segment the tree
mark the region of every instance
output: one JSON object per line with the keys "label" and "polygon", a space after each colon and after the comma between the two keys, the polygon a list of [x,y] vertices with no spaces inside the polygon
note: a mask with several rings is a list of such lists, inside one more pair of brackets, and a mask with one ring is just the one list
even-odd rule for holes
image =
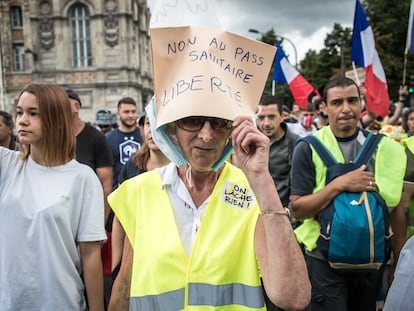
{"label": "tree", "polygon": [[350,55],[351,32],[350,28],[343,28],[340,24],[335,23],[332,31],[328,33],[324,41],[325,47],[319,52],[312,50],[308,51],[303,59],[300,63],[300,71],[305,78],[314,86],[319,90],[321,90],[329,79],[340,75],[341,61],[341,47],[343,50],[344,56],[343,58],[345,70],[351,70]]}
{"label": "tree", "polygon": [[[410,7],[410,1],[406,0],[389,2],[389,0],[362,0],[365,12],[374,33],[375,41],[377,50],[386,75],[391,99],[397,100],[398,96],[398,89],[403,80],[403,72],[404,56]],[[351,43],[352,37],[352,29],[347,27],[343,28],[340,24],[335,23],[331,32],[326,35],[325,41],[325,47],[319,51],[309,50],[299,65],[299,71],[312,85],[321,90],[328,80],[340,74],[341,64],[341,59],[340,48],[338,44],[341,41],[344,55],[344,65],[345,71],[352,69],[350,58]],[[288,86],[282,85],[277,85],[278,94],[288,102],[293,102]],[[272,28],[262,36],[261,41],[274,45],[277,34]],[[407,60],[407,76],[414,76],[414,54],[409,54]],[[265,93],[271,94],[271,82],[273,75],[273,67],[272,69],[265,88]],[[333,38],[337,44],[332,44]]]}
{"label": "tree", "polygon": [[[286,105],[291,109],[294,101],[288,86],[283,84],[277,84],[275,88],[275,95],[279,98],[282,103]],[[260,41],[268,44],[275,45],[277,36],[273,28],[266,32],[262,34]],[[270,95],[272,92],[272,84],[274,69],[273,65],[268,76],[266,83],[263,93],[265,95]]]}
{"label": "tree", "polygon": [[[407,34],[408,18],[410,8],[410,4],[407,0],[390,3],[388,0],[366,0],[362,2],[366,14],[374,33],[376,47],[387,78],[390,97],[395,100],[398,98],[398,89],[402,82],[404,54]],[[337,53],[332,54],[333,51],[329,44],[330,40],[341,38],[345,41],[344,47],[344,53],[345,69],[348,70],[352,69],[350,57],[352,30],[348,28],[344,28],[335,22],[332,32],[327,35],[325,41],[325,48],[319,52],[309,51],[301,62],[300,66],[302,74],[313,84],[318,88],[323,87],[325,82],[340,72],[340,60]],[[408,60],[407,75],[414,75],[414,55],[409,55]],[[334,48],[338,51],[338,46]]]}
{"label": "tree", "polygon": [[[406,0],[402,1],[396,1],[391,3],[387,0],[365,0],[363,3],[368,19],[373,30],[376,42],[376,48],[380,57],[386,75],[391,98],[398,99],[398,90],[403,80],[403,72],[404,54],[406,42],[409,14],[411,1]],[[414,75],[414,55],[409,55],[407,60],[407,75]]]}

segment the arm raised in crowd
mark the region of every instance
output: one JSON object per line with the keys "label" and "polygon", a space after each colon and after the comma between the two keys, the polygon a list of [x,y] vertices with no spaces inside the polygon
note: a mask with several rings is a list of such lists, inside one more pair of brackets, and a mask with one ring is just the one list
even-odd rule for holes
{"label": "arm raised in crowd", "polygon": [[269,139],[259,131],[249,117],[237,117],[233,124],[234,128],[231,136],[237,158],[238,165],[246,175],[258,201],[263,214],[259,219],[256,227],[255,242],[256,253],[259,263],[266,291],[273,303],[287,310],[301,310],[306,307],[310,300],[311,288],[303,255],[297,243],[288,218],[285,214],[279,197],[268,169],[269,147]]}

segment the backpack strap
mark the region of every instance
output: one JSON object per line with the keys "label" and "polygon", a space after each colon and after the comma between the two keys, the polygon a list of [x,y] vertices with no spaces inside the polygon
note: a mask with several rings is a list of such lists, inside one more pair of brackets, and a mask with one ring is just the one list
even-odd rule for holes
{"label": "backpack strap", "polygon": [[312,135],[308,135],[306,136],[301,138],[296,142],[303,141],[304,141],[313,146],[314,149],[318,154],[321,159],[324,163],[326,167],[329,167],[337,163],[336,159],[334,158],[330,152],[324,145],[316,136]]}
{"label": "backpack strap", "polygon": [[375,151],[380,141],[384,136],[383,134],[374,134],[373,132],[369,132],[369,133],[365,141],[354,160],[354,163],[358,165],[359,166],[364,164],[368,166]]}

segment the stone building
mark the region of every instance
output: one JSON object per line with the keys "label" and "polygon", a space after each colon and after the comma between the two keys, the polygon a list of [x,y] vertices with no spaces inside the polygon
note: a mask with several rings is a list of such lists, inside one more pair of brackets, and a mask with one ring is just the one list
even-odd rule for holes
{"label": "stone building", "polygon": [[12,112],[15,101],[21,89],[30,82],[41,82],[52,83],[73,88],[80,96],[82,101],[81,118],[87,121],[94,121],[96,111],[104,108],[115,112],[118,99],[128,95],[137,101],[140,113],[152,94],[152,78],[148,32],[150,13],[145,0],[0,0],[0,109]]}

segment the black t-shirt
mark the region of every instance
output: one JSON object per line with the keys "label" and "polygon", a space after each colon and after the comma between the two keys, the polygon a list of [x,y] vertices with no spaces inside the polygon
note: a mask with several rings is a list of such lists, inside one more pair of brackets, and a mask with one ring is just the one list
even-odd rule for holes
{"label": "black t-shirt", "polygon": [[[291,195],[297,195],[301,196],[311,194],[316,184],[315,169],[312,159],[312,150],[308,143],[304,142],[299,142],[295,147],[292,160],[291,177]],[[342,151],[344,157],[345,163],[353,161],[368,134],[368,130],[358,129],[353,136],[345,138],[337,138],[338,144]],[[374,161],[371,161],[368,170],[373,172],[374,165]]]}
{"label": "black t-shirt", "polygon": [[145,172],[146,171],[145,169],[141,169],[137,167],[131,157],[128,161],[122,168],[119,175],[119,184],[123,183],[126,180]]}
{"label": "black t-shirt", "polygon": [[91,167],[95,172],[97,168],[104,167],[112,167],[113,161],[112,157],[112,153],[108,142],[104,134],[87,123],[84,128],[76,137],[76,160]]}

